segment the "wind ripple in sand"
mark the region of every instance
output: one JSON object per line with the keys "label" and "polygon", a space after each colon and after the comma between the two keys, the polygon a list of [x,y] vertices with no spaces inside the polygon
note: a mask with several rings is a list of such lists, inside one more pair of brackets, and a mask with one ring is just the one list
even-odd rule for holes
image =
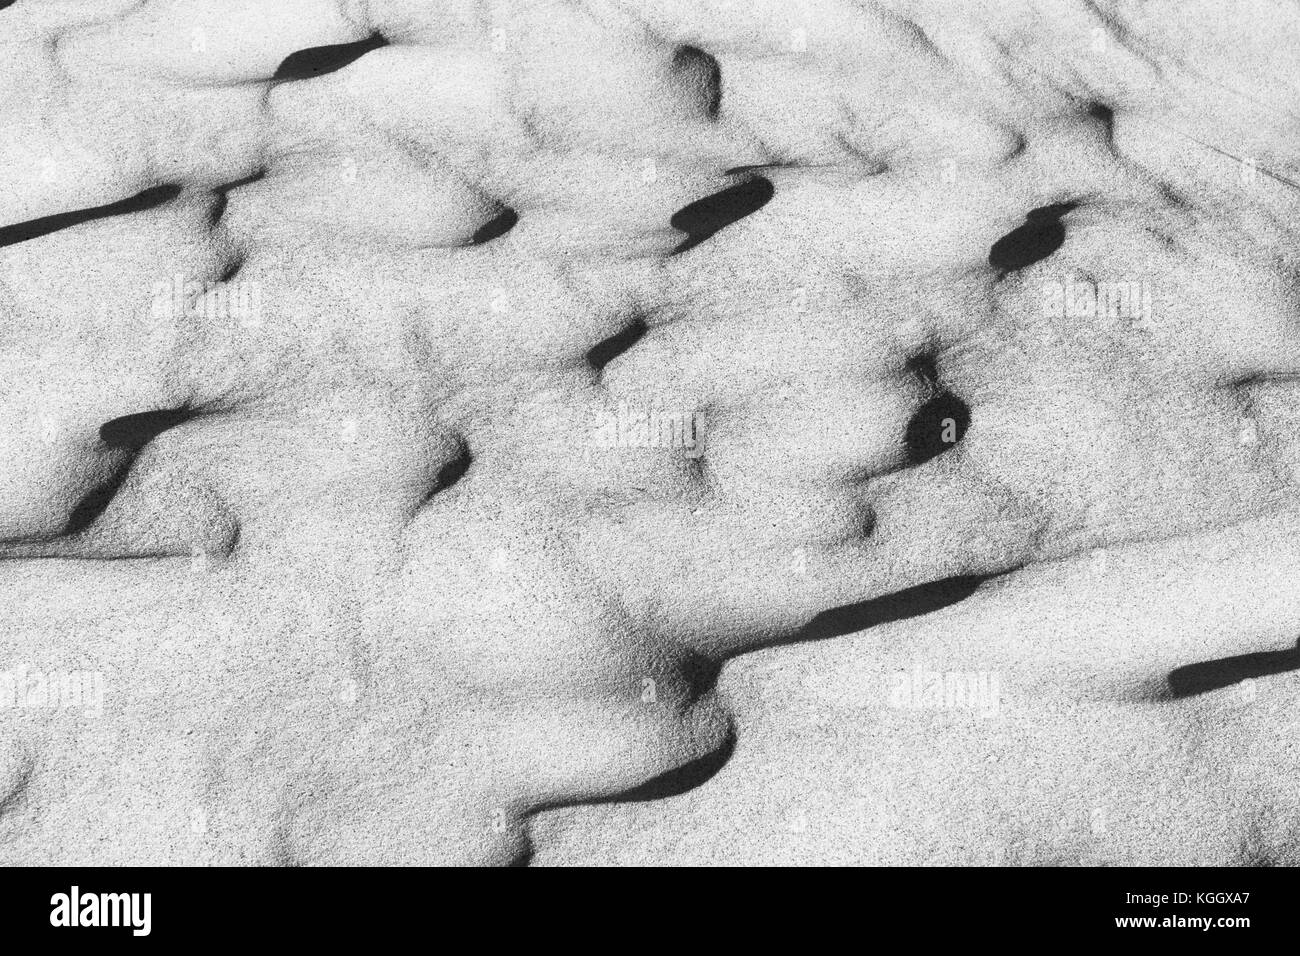
{"label": "wind ripple in sand", "polygon": [[[7,746],[38,755],[5,796],[9,862],[321,863],[508,862],[528,857],[527,820],[544,808],[668,796],[697,786],[724,763],[754,704],[732,694],[734,719],[714,687],[724,660],[768,646],[826,636],[847,667],[881,668],[896,652],[850,630],[896,626],[906,645],[1013,667],[1047,658],[1057,682],[1025,680],[1032,744],[1011,745],[1007,775],[973,780],[966,809],[921,833],[889,827],[861,842],[884,860],[963,860],[967,830],[1031,858],[1161,854],[1150,831],[1098,847],[1056,846],[1042,820],[1007,829],[999,809],[1053,747],[1066,803],[1102,725],[1186,754],[1216,718],[1131,693],[1196,660],[1263,650],[1300,616],[1287,587],[1242,599],[1259,541],[1286,568],[1295,443],[1294,139],[1273,51],[1294,49],[1295,17],[1259,4],[1264,33],[1221,22],[1213,5],[935,5],[590,3],[196,3],[106,1],[6,8],[5,197],[0,204],[0,281],[5,322],[0,541],[7,595],[2,659],[57,673],[102,672],[108,689],[102,721],[68,707],[0,711]],[[1179,566],[1165,544],[1138,547],[1137,581],[1169,564],[1216,582],[1234,627],[1207,613],[1179,628],[1134,626],[1128,598],[1064,560],[1199,536],[1248,527],[1240,551]],[[952,770],[925,755],[987,746],[988,734],[901,724],[841,758],[863,775],[908,763],[929,792]],[[1097,630],[1046,642],[1025,610],[1049,594],[1044,616],[1103,595]],[[1138,780],[1112,765],[1096,777],[1144,801],[1202,765],[1181,756]],[[1290,847],[1274,787],[1232,817],[1272,846]],[[1284,765],[1274,711],[1262,709],[1244,766]],[[797,789],[802,759],[777,747],[768,772]],[[570,815],[577,857],[612,844]],[[852,726],[853,690],[822,708]],[[766,790],[704,788],[742,806]],[[1095,297],[1112,288],[1138,297],[1098,312]],[[1233,860],[1235,837],[1206,851]],[[758,855],[791,849],[756,837]],[[1197,790],[1212,807],[1224,782]]]}

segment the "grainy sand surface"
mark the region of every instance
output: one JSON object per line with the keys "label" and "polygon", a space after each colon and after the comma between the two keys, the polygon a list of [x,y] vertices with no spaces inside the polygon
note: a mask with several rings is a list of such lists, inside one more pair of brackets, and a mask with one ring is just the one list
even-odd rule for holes
{"label": "grainy sand surface", "polygon": [[1300,10],[1294,3],[759,0],[17,0],[0,8],[0,841],[6,864],[823,863],[1295,863],[1297,850],[1300,387],[1297,98]]}

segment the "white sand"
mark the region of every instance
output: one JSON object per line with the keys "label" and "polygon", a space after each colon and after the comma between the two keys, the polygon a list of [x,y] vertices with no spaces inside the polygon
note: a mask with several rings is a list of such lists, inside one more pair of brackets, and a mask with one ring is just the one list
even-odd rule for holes
{"label": "white sand", "polygon": [[[1176,701],[1162,691],[1169,671],[1201,661],[1292,647],[1300,630],[1296,528],[1298,316],[1294,108],[1300,13],[1285,3],[1120,3],[447,0],[20,0],[0,12],[0,170],[0,594],[0,859],[12,863],[487,863],[572,862],[1294,863],[1296,684],[1290,672]],[[1003,574],[948,609],[872,626],[872,607],[803,644],[817,615],[954,577]],[[709,782],[670,799],[604,803],[702,761],[721,763]],[[731,188],[757,209],[708,237],[698,201]],[[976,707],[911,691],[934,674],[997,692]],[[1080,289],[1124,292],[1133,314],[1083,314]],[[649,410],[674,438],[663,448],[628,422]],[[309,78],[312,49],[341,44],[329,73]],[[51,708],[50,684],[104,694]]]}

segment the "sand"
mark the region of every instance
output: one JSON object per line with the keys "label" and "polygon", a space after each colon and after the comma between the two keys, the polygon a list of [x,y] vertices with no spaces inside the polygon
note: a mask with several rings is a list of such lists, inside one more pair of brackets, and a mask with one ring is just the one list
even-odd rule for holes
{"label": "sand", "polygon": [[958,2],[237,0],[18,0],[2,9],[0,212],[0,859],[9,864],[1294,863],[1295,851],[1298,425],[1295,83],[1300,13],[1285,3]]}

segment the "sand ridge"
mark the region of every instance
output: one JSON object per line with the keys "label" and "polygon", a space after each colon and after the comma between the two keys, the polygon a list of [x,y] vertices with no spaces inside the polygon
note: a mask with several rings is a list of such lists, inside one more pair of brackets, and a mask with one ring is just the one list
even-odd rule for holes
{"label": "sand ridge", "polygon": [[[995,581],[1022,596],[980,616],[988,587],[942,616],[895,627],[907,647],[1014,671],[1043,640],[1025,607],[1093,606],[1092,553],[1143,555],[1134,577],[1156,574],[1208,529],[1256,529],[1216,560],[1238,568],[1286,566],[1296,448],[1288,410],[1295,348],[1294,155],[1272,47],[1199,5],[799,3],[19,2],[0,12],[7,58],[0,280],[5,321],[0,547],[7,602],[3,660],[106,676],[105,719],[22,708],[3,710],[6,858],[14,862],[513,862],[529,855],[528,819],[540,809],[680,789],[729,756],[744,710],[714,689],[724,660],[815,635],[824,615],[947,582]],[[1053,734],[1091,720],[1086,687],[1109,720],[1179,663],[1272,646],[1296,613],[1280,596],[1267,614],[1245,601],[1231,627],[1193,618],[1156,655],[1111,621],[1094,653],[1078,635],[1054,643],[1066,676],[1038,699]],[[844,654],[843,668],[883,666],[874,631],[779,655]],[[1134,746],[1182,745],[1194,732],[1161,710]],[[885,734],[883,765],[921,751],[916,728]],[[1260,2],[1257,15],[1294,39],[1294,14]],[[931,827],[931,859],[961,857],[947,830]],[[1113,288],[1137,297],[1098,315],[1095,296]],[[1013,788],[1003,780],[975,788],[995,802]],[[927,843],[881,843],[901,860]],[[982,622],[985,643],[951,645]]]}

